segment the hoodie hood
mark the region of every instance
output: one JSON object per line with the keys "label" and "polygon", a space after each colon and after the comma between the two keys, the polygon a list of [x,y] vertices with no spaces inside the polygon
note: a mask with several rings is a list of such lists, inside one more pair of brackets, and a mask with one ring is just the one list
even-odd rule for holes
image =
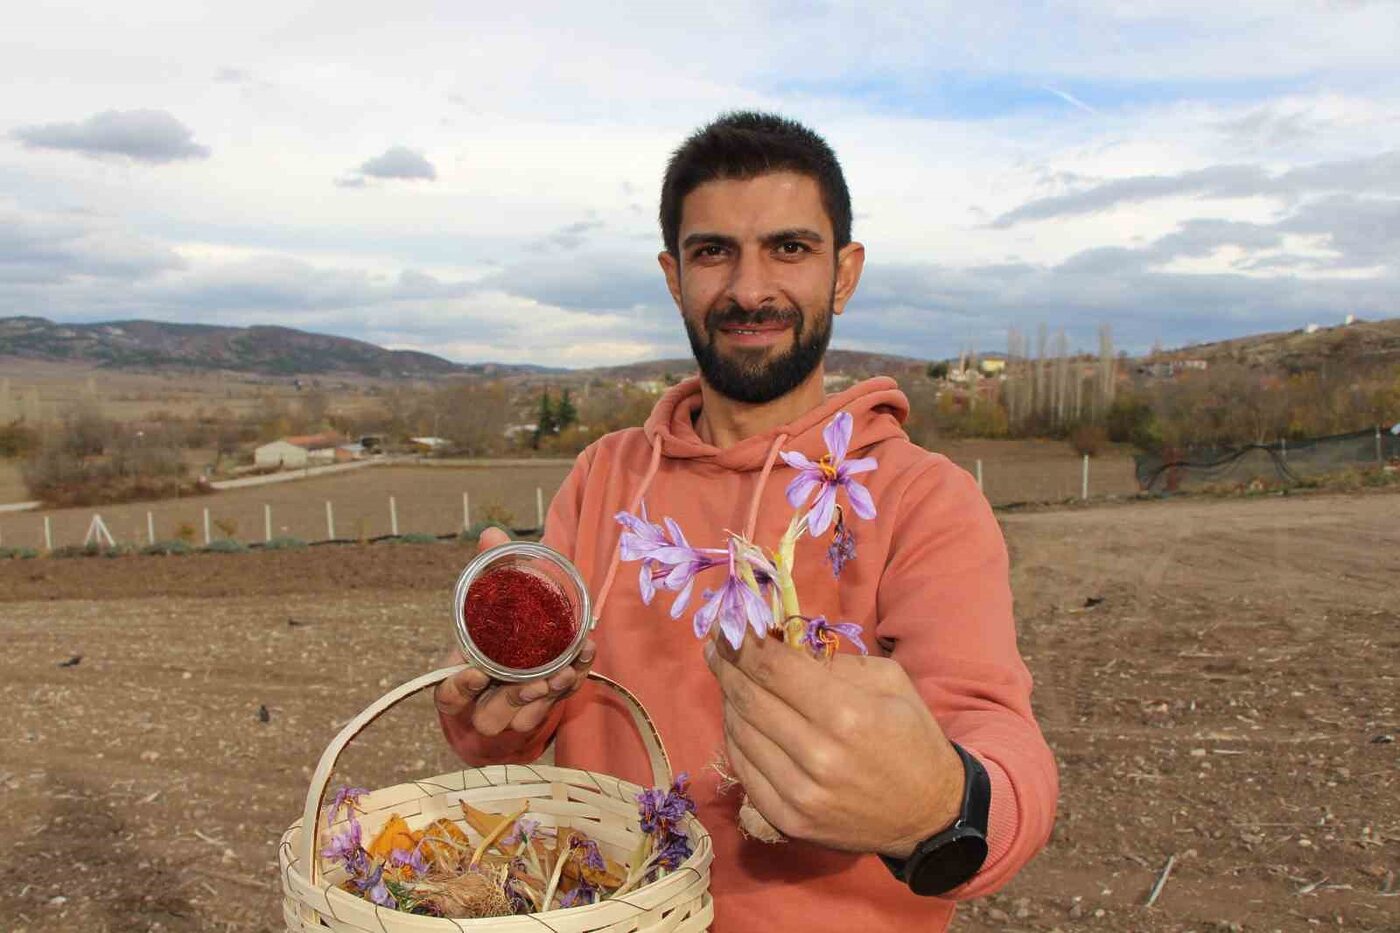
{"label": "hoodie hood", "polygon": [[742,472],[762,470],[770,460],[774,441],[784,435],[783,450],[799,452],[816,461],[827,452],[821,431],[835,414],[844,410],[853,416],[853,432],[850,447],[852,454],[891,438],[907,438],[901,426],[909,414],[908,400],[891,377],[870,378],[832,396],[788,424],[777,426],[723,450],[701,440],[693,425],[702,403],[700,378],[694,376],[669,389],[657,403],[644,426],[647,443],[654,447],[659,439],[662,458],[705,461],[727,470]]}

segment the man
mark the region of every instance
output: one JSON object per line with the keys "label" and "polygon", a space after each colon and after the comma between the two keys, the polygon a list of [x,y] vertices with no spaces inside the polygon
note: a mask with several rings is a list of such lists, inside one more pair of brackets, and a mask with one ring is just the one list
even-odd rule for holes
{"label": "man", "polygon": [[[596,635],[576,665],[545,681],[506,687],[471,670],[440,686],[436,699],[448,742],[471,763],[533,760],[553,738],[558,762],[649,784],[645,753],[623,708],[582,679],[591,665],[638,693],[656,721],[678,771],[692,773],[699,817],[714,839],[713,887],[718,931],[937,930],[948,925],[955,900],[981,896],[1001,886],[1044,845],[1054,819],[1056,769],[1029,707],[1030,680],[1016,647],[1006,551],[998,526],[971,477],[944,458],[912,445],[900,427],[909,406],[891,379],[874,378],[829,398],[824,395],[822,362],[835,316],[843,313],[861,275],[865,248],[851,239],[851,205],[839,163],[823,139],[796,123],[761,113],[724,115],[686,141],[669,162],[661,198],[662,268],[701,371],[663,396],[644,427],[607,435],[583,453],[551,506],[544,541],[572,558],[597,595],[615,562],[620,529],[614,515],[644,499],[653,521],[672,516],[693,542],[710,544],[756,520],[753,540],[773,546],[793,515],[783,493],[793,473],[776,454],[795,450],[815,461],[827,452],[821,431],[841,411],[853,416],[849,457],[875,457],[879,468],[861,476],[874,500],[875,519],[852,523],[859,547],[837,581],[827,560],[827,542],[804,539],[798,546],[796,580],[805,611],[863,625],[871,657],[845,652],[824,663],[773,640],[748,640],[741,651],[697,645],[688,620],[672,621],[661,604],[644,605],[633,573],[616,575]],[[736,794],[722,794],[712,763],[720,751],[759,812],[791,841],[773,846],[739,833]],[[504,541],[483,535],[483,548]]]}

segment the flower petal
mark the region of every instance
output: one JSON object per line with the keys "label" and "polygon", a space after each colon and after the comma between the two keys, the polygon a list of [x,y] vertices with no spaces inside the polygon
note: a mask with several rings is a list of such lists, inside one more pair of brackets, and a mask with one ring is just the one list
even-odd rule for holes
{"label": "flower petal", "polygon": [[841,484],[844,488],[853,510],[860,518],[868,520],[876,517],[876,509],[872,498],[866,487],[853,480],[847,480]]}
{"label": "flower petal", "polygon": [[807,502],[813,489],[822,484],[824,479],[818,470],[802,470],[789,484],[786,490],[787,502],[794,508],[800,508]]}
{"label": "flower petal", "polygon": [[707,637],[712,627],[719,609],[720,600],[723,592],[723,588],[716,590],[708,590],[703,594],[705,602],[693,617],[693,627],[696,637],[702,639]]}
{"label": "flower petal", "polygon": [[823,438],[830,454],[833,465],[840,465],[844,460],[853,433],[853,416],[848,412],[842,411],[836,415],[823,431]]}
{"label": "flower petal", "polygon": [[640,566],[639,583],[642,601],[649,606],[655,595],[655,586],[652,574],[651,561],[643,560]]}
{"label": "flower petal", "polygon": [[808,517],[808,531],[814,537],[818,537],[823,534],[830,525],[835,511],[836,488],[834,484],[827,484],[817,498]]}
{"label": "flower petal", "polygon": [[779,455],[787,465],[796,469],[803,470],[813,470],[817,469],[817,465],[804,455],[798,452],[794,452],[782,451]]}
{"label": "flower petal", "polygon": [[852,643],[863,655],[869,653],[861,637],[862,627],[855,623],[842,622],[830,625],[831,629],[839,633]]}
{"label": "flower petal", "polygon": [[760,639],[765,638],[773,622],[773,616],[769,606],[760,595],[746,585],[741,585],[740,592],[744,607],[744,612],[749,625]]}
{"label": "flower petal", "polygon": [[838,469],[838,476],[842,478],[876,470],[878,463],[873,456],[845,461]]}
{"label": "flower petal", "polygon": [[670,614],[673,619],[679,619],[683,613],[693,592],[695,577],[692,575],[678,594],[670,610]]}
{"label": "flower petal", "polygon": [[668,516],[664,518],[664,522],[671,536],[671,541],[678,547],[686,548],[690,547],[678,523]]}

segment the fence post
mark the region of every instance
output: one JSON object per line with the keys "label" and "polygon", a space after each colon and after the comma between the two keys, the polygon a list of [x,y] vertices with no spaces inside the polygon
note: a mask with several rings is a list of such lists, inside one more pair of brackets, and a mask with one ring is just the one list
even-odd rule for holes
{"label": "fence post", "polygon": [[545,518],[544,501],[542,488],[537,486],[536,494],[537,516],[537,523],[536,528],[540,530],[544,529]]}
{"label": "fence post", "polygon": [[1280,437],[1279,441],[1281,458],[1285,461],[1287,460],[1287,453],[1286,438]]}
{"label": "fence post", "polygon": [[271,511],[270,504],[265,503],[264,508],[265,542],[270,542],[272,539],[272,532]]}
{"label": "fence post", "polygon": [[396,537],[399,535],[399,529],[398,518],[396,508],[396,501],[394,496],[390,496],[389,500],[391,524],[391,534]]}
{"label": "fence post", "polygon": [[1384,467],[1383,444],[1380,426],[1378,424],[1375,429],[1375,442],[1376,458],[1378,466]]}
{"label": "fence post", "polygon": [[203,508],[203,520],[204,542],[206,547],[211,544],[211,533],[210,512],[208,508]]}
{"label": "fence post", "polygon": [[1089,454],[1083,455],[1082,468],[1081,500],[1087,500],[1089,496]]}
{"label": "fence post", "polygon": [[147,511],[146,515],[147,519],[148,543],[154,545],[156,540],[154,530],[153,512]]}
{"label": "fence post", "polygon": [[464,492],[462,497],[463,509],[463,531],[467,530],[471,527],[470,514],[469,494]]}
{"label": "fence post", "polygon": [[325,504],[327,525],[327,540],[335,540],[335,532],[333,512],[333,506],[331,500],[326,500]]}
{"label": "fence post", "polygon": [[983,481],[983,467],[981,459],[977,459],[975,465],[976,480],[979,491],[984,490]]}
{"label": "fence post", "polygon": [[53,551],[52,539],[51,520],[49,515],[44,515],[44,531],[45,551]]}

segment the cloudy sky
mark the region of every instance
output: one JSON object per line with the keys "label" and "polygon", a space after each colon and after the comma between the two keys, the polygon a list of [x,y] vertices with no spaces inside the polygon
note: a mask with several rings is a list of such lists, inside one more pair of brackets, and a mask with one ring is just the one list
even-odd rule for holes
{"label": "cloudy sky", "polygon": [[1400,3],[1150,0],[1024,4],[1009,2],[879,4],[790,1],[680,7],[661,4],[458,4],[330,2],[46,3],[10,14],[0,41],[0,313],[74,321],[144,318],[195,323],[282,324],[472,361],[498,360],[581,366],[687,353],[683,334],[657,268],[656,201],[665,158],[689,130],[727,108],[765,108],[804,120],[828,137],[845,166],[868,265],[860,289],[836,332],[836,345],[930,357],[1005,347],[1008,327],[1066,329],[1072,344],[1089,347],[1101,322],[1130,350],[1400,311]]}

